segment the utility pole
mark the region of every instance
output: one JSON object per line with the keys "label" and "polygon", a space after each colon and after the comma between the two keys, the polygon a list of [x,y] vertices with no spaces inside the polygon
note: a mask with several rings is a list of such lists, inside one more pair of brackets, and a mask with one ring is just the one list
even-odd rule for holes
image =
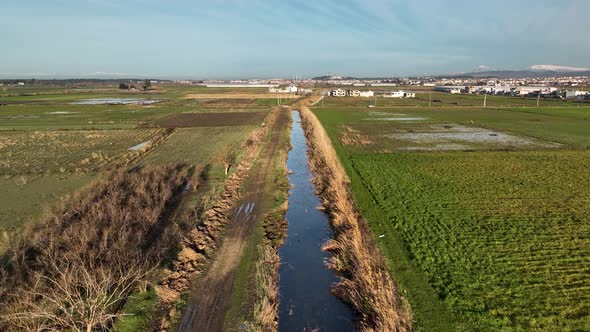
{"label": "utility pole", "polygon": [[432,99],[432,91],[430,91],[429,98],[429,107],[431,107]]}
{"label": "utility pole", "polygon": [[488,93],[484,94],[484,98],[483,107],[485,108],[486,107],[487,99],[487,94]]}
{"label": "utility pole", "polygon": [[537,105],[535,106],[539,107],[540,101],[541,93],[539,90],[537,101]]}
{"label": "utility pole", "polygon": [[374,104],[375,108],[377,105],[377,95],[375,95]]}

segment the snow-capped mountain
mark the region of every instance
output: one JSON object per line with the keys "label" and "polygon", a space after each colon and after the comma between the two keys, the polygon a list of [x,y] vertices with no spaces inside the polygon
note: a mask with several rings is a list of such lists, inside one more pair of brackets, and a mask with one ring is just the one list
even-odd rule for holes
{"label": "snow-capped mountain", "polygon": [[567,66],[551,65],[535,65],[528,67],[529,70],[538,71],[545,71],[564,72],[575,72],[590,71],[590,68],[572,67]]}

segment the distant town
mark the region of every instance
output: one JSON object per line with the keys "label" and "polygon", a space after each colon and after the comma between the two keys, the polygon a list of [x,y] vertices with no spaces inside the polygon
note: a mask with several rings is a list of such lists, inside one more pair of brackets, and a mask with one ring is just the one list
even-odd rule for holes
{"label": "distant town", "polygon": [[[21,80],[0,80],[0,86],[20,86],[52,83],[56,85],[66,85],[70,88],[82,87],[89,82],[103,82],[108,84],[118,82],[123,86],[133,87],[137,84],[145,86],[146,82],[150,84],[175,84],[210,87],[215,88],[267,88],[269,93],[307,95],[311,93],[316,89],[321,89],[323,94],[338,97],[373,97],[377,95],[394,98],[415,98],[415,91],[429,90],[453,94],[480,94],[577,100],[590,100],[590,76],[568,76],[563,73],[563,76],[527,77],[509,77],[435,76],[396,78],[358,78],[338,76],[323,76],[312,78],[303,78],[297,75],[291,78],[232,80],[192,80],[112,79],[37,80],[33,79]],[[404,90],[395,90],[395,88],[404,88]]]}
{"label": "distant town", "polygon": [[[347,78],[339,76],[323,76],[310,79],[302,79],[295,77],[289,80],[285,79],[264,80],[200,81],[177,81],[177,83],[203,85],[209,87],[267,87],[271,93],[287,93],[306,94],[311,92],[311,88],[301,88],[302,86],[309,87],[324,88],[327,95],[341,97],[348,96],[355,97],[372,97],[378,94],[393,98],[415,98],[415,90],[430,90],[455,94],[480,94],[565,99],[590,100],[590,92],[585,89],[590,87],[590,76],[570,76],[510,78],[442,77],[423,77],[407,78],[373,79]],[[402,86],[406,90],[388,91]],[[331,90],[330,86],[335,86]]]}

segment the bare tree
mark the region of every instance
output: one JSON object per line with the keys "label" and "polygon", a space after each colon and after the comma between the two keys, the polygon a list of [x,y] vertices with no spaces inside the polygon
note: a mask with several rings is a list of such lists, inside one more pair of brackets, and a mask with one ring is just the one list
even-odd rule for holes
{"label": "bare tree", "polygon": [[25,330],[58,330],[91,331],[95,329],[105,329],[109,327],[115,318],[123,315],[116,310],[128,296],[140,280],[145,278],[150,270],[145,260],[129,265],[123,260],[112,262],[108,266],[97,266],[90,268],[81,260],[73,261],[55,256],[49,256],[46,263],[50,270],[45,275],[37,274],[32,287],[28,287],[17,290],[13,295],[18,297],[12,308],[11,312],[0,317],[15,327]]}
{"label": "bare tree", "polygon": [[[0,330],[51,331],[64,330],[87,331],[108,329],[116,318],[122,315],[119,311],[125,300],[171,248],[174,248],[180,236],[174,227],[167,227],[170,221],[166,216],[166,205],[179,193],[190,178],[191,170],[184,165],[171,165],[152,169],[147,168],[130,171],[124,169],[111,173],[109,177],[90,190],[75,196],[58,209],[48,213],[43,222],[25,235],[9,241],[5,256],[7,263],[0,266]],[[199,181],[196,176],[191,181]]]}
{"label": "bare tree", "polygon": [[223,164],[224,168],[224,173],[227,177],[231,168],[236,162],[237,160],[237,156],[236,152],[232,151],[222,150],[223,151],[219,151],[214,159],[218,164]]}

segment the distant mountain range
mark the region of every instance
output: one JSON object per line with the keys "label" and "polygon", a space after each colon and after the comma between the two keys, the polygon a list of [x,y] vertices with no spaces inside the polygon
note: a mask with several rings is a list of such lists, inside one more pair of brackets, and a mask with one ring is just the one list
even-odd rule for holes
{"label": "distant mountain range", "polygon": [[[482,65],[471,72],[450,74],[430,75],[423,76],[446,78],[519,78],[536,78],[559,77],[570,76],[574,77],[581,76],[590,76],[590,68],[573,67],[554,65],[534,65],[521,70],[503,70],[495,69]],[[344,80],[353,80],[357,79],[364,80],[390,80],[395,81],[397,77],[359,77],[345,76],[337,78]],[[336,77],[329,75],[325,75],[312,78],[315,80],[330,80]],[[409,78],[419,78],[419,76],[412,76]]]}
{"label": "distant mountain range", "polygon": [[[489,77],[498,78],[539,78],[563,76],[590,76],[590,68],[584,68],[553,65],[534,65],[522,70],[496,70],[492,69],[486,70],[478,70],[473,72],[450,75],[452,77],[464,77],[485,78]],[[485,65],[478,67],[488,69]]]}

